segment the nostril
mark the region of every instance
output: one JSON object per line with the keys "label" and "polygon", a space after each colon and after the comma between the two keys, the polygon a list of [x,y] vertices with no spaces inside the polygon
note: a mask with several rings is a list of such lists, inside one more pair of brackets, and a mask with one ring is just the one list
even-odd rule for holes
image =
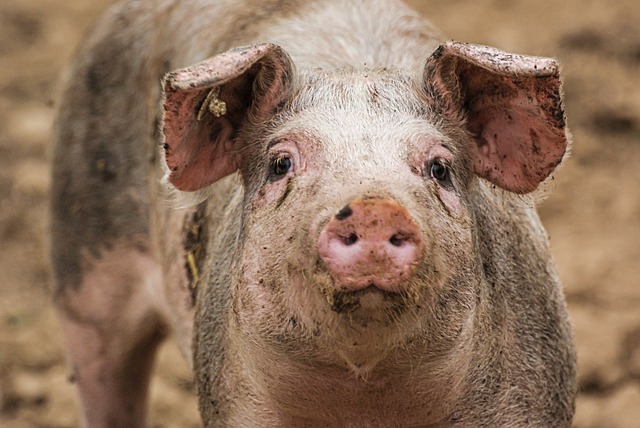
{"label": "nostril", "polygon": [[354,244],[358,241],[358,238],[356,234],[354,233],[353,233],[346,237],[341,237],[344,244],[348,246],[350,246]]}
{"label": "nostril", "polygon": [[389,242],[394,246],[399,247],[407,240],[401,236],[396,234],[397,235],[393,235],[389,240]]}

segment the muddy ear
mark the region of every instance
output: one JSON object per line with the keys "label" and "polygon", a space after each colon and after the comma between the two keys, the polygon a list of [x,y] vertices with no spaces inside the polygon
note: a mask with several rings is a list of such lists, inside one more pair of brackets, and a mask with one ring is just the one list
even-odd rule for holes
{"label": "muddy ear", "polygon": [[198,190],[236,171],[239,166],[239,147],[233,147],[238,130],[248,122],[257,122],[269,116],[287,95],[291,88],[292,64],[287,53],[274,44],[261,44],[227,51],[190,67],[168,73],[163,80],[164,94],[164,111],[162,129],[164,140],[165,158],[169,173],[168,179],[178,190],[189,191]]}
{"label": "muddy ear", "polygon": [[424,76],[426,88],[434,109],[441,114],[455,121],[466,121],[466,125],[476,143],[472,148],[473,171],[480,176],[507,190],[518,193],[532,192],[555,168],[561,161],[567,149],[567,140],[561,94],[558,65],[554,59],[511,54],[488,47],[452,42],[448,42],[440,46],[427,61]]}

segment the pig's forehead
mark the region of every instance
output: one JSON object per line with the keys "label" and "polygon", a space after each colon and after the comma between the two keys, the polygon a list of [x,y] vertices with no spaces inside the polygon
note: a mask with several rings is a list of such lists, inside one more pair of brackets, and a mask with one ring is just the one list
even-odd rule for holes
{"label": "pig's forehead", "polygon": [[440,133],[435,125],[421,89],[419,80],[410,75],[387,69],[378,70],[345,70],[329,73],[316,72],[303,74],[299,77],[295,94],[285,114],[286,118],[278,133],[282,134],[303,132],[308,135],[327,136],[350,139],[387,138],[394,141],[403,142],[418,139],[445,139],[444,135]]}
{"label": "pig's forehead", "polygon": [[303,72],[297,78],[295,95],[291,104],[292,112],[298,112],[312,108],[323,111],[327,114],[337,111],[343,114],[349,111],[363,115],[377,115],[393,113],[401,113],[424,116],[427,112],[426,105],[419,97],[420,84],[414,76],[392,69],[363,69],[357,70],[347,69],[328,72],[316,71]]}

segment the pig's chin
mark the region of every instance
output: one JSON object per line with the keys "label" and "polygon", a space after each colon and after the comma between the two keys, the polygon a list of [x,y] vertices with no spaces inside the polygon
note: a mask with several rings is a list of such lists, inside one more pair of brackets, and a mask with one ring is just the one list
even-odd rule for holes
{"label": "pig's chin", "polygon": [[373,282],[357,290],[353,291],[336,282],[329,272],[321,270],[303,272],[298,270],[290,276],[290,290],[295,290],[297,298],[293,299],[297,304],[291,307],[292,311],[300,313],[303,318],[307,317],[322,325],[331,325],[333,337],[340,341],[363,343],[370,342],[379,346],[381,341],[386,342],[388,337],[400,339],[409,319],[414,322],[420,307],[420,295],[417,283],[409,285],[402,291],[392,291],[379,287]]}
{"label": "pig's chin", "polygon": [[328,349],[330,354],[339,358],[332,363],[345,364],[356,377],[364,379],[390,354],[405,347],[409,339],[421,325],[417,321],[420,309],[419,293],[408,291],[418,289],[417,283],[407,287],[407,291],[395,292],[382,289],[373,284],[356,291],[345,291],[336,283],[328,272],[320,270],[314,272],[294,270],[290,278],[290,289],[295,297],[289,302],[296,302],[290,308],[312,334],[305,335],[306,339],[297,336],[296,343],[299,345],[301,339],[312,341],[311,348],[319,347]]}
{"label": "pig's chin", "polygon": [[353,292],[335,291],[331,296],[327,296],[327,301],[334,315],[335,322],[333,336],[337,343],[336,351],[356,377],[366,380],[369,375],[382,360],[395,350],[401,348],[406,339],[406,335],[410,329],[407,325],[408,318],[413,318],[410,303],[415,300],[406,293],[396,293],[383,290],[373,284],[367,288]]}
{"label": "pig's chin", "polygon": [[316,285],[324,296],[329,307],[339,318],[343,318],[345,322],[352,324],[361,329],[375,323],[379,327],[383,325],[396,323],[398,319],[417,299],[416,294],[411,292],[414,287],[408,287],[401,291],[392,291],[375,283],[373,280],[354,290],[337,282],[329,273],[319,273],[315,275]]}
{"label": "pig's chin", "polygon": [[327,299],[332,311],[338,314],[343,314],[352,320],[355,318],[362,318],[361,323],[365,326],[368,321],[382,321],[382,319],[387,318],[391,321],[406,309],[408,301],[412,300],[406,292],[390,292],[382,289],[373,284],[357,291],[344,291],[336,290],[328,293]]}

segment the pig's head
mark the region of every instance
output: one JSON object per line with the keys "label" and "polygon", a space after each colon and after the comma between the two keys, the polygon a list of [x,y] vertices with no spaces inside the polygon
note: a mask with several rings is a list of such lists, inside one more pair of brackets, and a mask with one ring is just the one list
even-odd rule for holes
{"label": "pig's head", "polygon": [[371,69],[365,70],[296,70],[286,52],[274,45],[265,44],[229,51],[194,66],[168,74],[165,80],[164,137],[168,180],[176,190],[204,195],[215,181],[238,171],[242,179],[244,192],[242,224],[233,269],[232,291],[234,311],[240,328],[274,346],[300,352],[306,358],[313,354],[329,363],[345,361],[356,371],[368,371],[391,351],[417,341],[437,354],[451,349],[465,337],[478,300],[481,261],[476,248],[475,218],[471,195],[487,184],[518,195],[534,191],[561,161],[567,147],[557,66],[553,60],[507,54],[490,48],[446,42],[426,61],[424,70]]}

